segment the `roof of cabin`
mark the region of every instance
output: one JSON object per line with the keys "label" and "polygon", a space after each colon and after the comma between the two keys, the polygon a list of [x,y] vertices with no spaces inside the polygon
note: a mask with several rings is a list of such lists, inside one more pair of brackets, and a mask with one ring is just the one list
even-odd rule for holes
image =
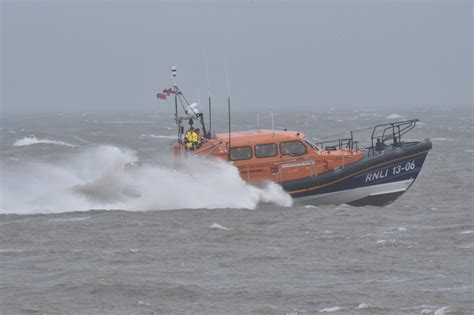
{"label": "roof of cabin", "polygon": [[[300,132],[295,131],[269,130],[250,130],[248,131],[241,131],[231,132],[231,141],[235,143],[244,142],[251,142],[274,141],[279,141],[279,142],[287,140],[300,139],[304,139],[304,134]],[[223,141],[228,141],[228,133],[222,133],[216,135],[217,139]]]}

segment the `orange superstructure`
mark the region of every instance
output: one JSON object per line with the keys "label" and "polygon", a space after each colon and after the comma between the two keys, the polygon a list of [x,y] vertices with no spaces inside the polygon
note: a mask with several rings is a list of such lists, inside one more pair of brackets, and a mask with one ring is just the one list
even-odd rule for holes
{"label": "orange superstructure", "polygon": [[229,150],[229,134],[218,134],[212,139],[204,140],[202,146],[195,151],[189,152],[180,144],[176,144],[173,151],[177,154],[187,153],[202,156],[211,156],[229,161],[238,168],[242,178],[250,182],[255,183],[267,181],[281,182],[316,176],[322,173],[339,168],[356,161],[364,157],[364,153],[348,145],[344,148],[340,147],[323,148],[308,141],[302,132],[291,131],[251,130],[230,133],[230,154]]}

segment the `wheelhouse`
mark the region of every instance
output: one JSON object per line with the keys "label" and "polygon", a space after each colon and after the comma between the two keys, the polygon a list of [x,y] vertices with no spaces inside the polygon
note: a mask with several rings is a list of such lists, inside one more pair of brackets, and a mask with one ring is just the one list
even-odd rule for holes
{"label": "wheelhouse", "polygon": [[[330,152],[330,157],[322,148],[306,139],[303,133],[291,131],[256,130],[252,131],[236,132],[230,134],[219,134],[213,139],[206,140],[200,148],[192,153],[199,156],[210,156],[226,160],[235,165],[243,178],[251,182],[273,181],[280,182],[315,176],[320,173],[343,166],[348,163],[354,162],[364,156],[363,152],[349,148],[336,148]],[[179,151],[179,145],[176,146],[175,151]]]}

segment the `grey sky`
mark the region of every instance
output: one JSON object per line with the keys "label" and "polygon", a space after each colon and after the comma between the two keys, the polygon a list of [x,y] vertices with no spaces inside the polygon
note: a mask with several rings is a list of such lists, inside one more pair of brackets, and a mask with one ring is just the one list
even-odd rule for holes
{"label": "grey sky", "polygon": [[225,104],[226,91],[225,68],[227,62],[230,73],[232,101],[236,110],[264,110],[269,107],[280,109],[322,109],[327,107],[450,106],[457,105],[472,106],[472,1],[395,1],[227,2],[98,1],[92,1],[2,1],[1,13],[2,57],[2,109],[5,113],[55,111],[152,111],[166,107],[168,103],[158,103],[154,97],[157,91],[170,85],[170,67],[176,63],[179,74],[179,83],[188,96],[195,98],[199,88],[202,100],[208,95],[204,57],[207,52],[214,104]]}

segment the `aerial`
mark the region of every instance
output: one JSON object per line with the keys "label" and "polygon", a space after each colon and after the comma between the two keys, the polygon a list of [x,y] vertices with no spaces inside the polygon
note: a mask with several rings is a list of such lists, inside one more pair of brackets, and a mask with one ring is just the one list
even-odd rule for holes
{"label": "aerial", "polygon": [[0,221],[0,314],[434,314],[472,314],[474,310],[474,214],[474,129],[472,41],[472,1],[372,1],[368,0],[304,1],[53,1],[1,1]]}

